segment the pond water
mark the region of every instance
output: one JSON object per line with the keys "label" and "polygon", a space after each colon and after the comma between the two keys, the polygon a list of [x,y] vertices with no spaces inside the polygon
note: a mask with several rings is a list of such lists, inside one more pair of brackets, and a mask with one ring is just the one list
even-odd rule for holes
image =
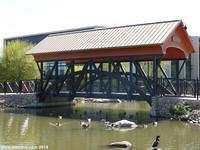
{"label": "pond water", "polygon": [[[114,141],[119,141],[126,140],[131,142],[135,150],[145,150],[150,149],[151,144],[157,135],[161,135],[159,148],[163,150],[200,150],[200,127],[199,127],[182,122],[166,120],[160,120],[157,127],[153,126],[152,123],[153,119],[149,117],[149,110],[150,108],[148,104],[144,102],[125,102],[127,103],[115,104],[102,104],[80,103],[70,107],[62,107],[43,109],[34,109],[2,110],[0,113],[0,145],[5,146],[11,146],[10,149],[14,146],[19,146],[23,145],[30,146],[48,146],[48,150],[110,150],[105,146]],[[126,132],[109,130],[108,131],[101,120],[106,119],[110,121],[117,121],[123,118],[125,118],[140,124],[148,124],[148,128],[142,128],[142,127]],[[80,121],[87,118],[92,118],[92,127],[86,130],[80,128]],[[54,126],[53,124],[59,121],[58,115],[62,115],[63,119],[61,120],[62,126],[58,127]],[[23,147],[19,148],[23,150]]]}

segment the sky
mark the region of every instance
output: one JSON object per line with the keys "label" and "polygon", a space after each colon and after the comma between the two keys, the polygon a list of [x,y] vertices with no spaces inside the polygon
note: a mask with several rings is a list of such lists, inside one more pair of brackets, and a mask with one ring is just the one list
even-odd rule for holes
{"label": "sky", "polygon": [[193,35],[200,36],[199,4],[198,0],[0,0],[0,50],[2,50],[3,44],[3,39],[5,38],[18,36],[53,31],[62,30],[81,27],[97,25],[104,26],[113,26],[134,24],[152,22],[171,20],[182,20],[187,26],[188,34]]}

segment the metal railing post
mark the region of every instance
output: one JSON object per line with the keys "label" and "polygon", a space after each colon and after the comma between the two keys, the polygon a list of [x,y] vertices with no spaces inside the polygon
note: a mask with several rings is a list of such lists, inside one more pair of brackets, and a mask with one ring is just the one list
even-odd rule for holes
{"label": "metal railing post", "polygon": [[4,94],[8,93],[7,92],[7,82],[5,81],[3,82],[4,90]]}

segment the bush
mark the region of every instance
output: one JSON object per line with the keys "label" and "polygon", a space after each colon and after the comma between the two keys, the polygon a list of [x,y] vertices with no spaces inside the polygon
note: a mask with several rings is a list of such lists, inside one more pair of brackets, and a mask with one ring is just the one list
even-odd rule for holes
{"label": "bush", "polygon": [[180,102],[178,103],[174,106],[170,108],[170,113],[173,115],[179,116],[184,115],[191,111],[191,109],[189,105],[185,102]]}

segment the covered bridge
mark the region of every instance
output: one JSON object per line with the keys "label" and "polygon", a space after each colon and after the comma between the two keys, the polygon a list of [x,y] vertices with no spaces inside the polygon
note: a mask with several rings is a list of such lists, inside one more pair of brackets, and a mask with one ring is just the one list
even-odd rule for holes
{"label": "covered bridge", "polygon": [[[160,66],[160,61],[167,60],[186,60],[190,53],[194,52],[194,49],[184,25],[179,19],[174,21],[170,21],[150,23],[115,27],[89,30],[85,31],[69,32],[58,34],[54,34],[50,35],[43,40],[30,50],[27,54],[32,55],[37,63],[41,74],[40,85],[40,91],[39,95],[41,100],[44,100],[46,96],[68,96],[72,98],[76,96],[93,97],[119,98],[134,99],[149,99],[157,94],[157,88],[166,88],[160,86],[158,82],[158,68],[163,73],[163,77],[168,78],[161,65]],[[144,62],[145,61],[151,61],[153,73],[151,77],[148,77],[142,67],[140,62]],[[168,80],[170,89],[165,89],[169,92],[176,92],[172,84]],[[177,61],[177,79],[182,68]],[[126,64],[124,68],[123,63]]]}

